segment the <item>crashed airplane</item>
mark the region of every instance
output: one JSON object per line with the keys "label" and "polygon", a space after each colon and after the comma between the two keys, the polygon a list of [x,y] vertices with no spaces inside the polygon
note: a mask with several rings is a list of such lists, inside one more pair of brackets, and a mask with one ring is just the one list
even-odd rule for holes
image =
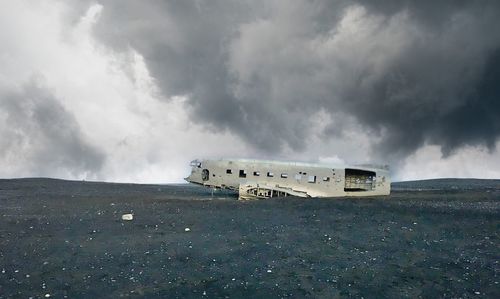
{"label": "crashed airplane", "polygon": [[218,160],[195,160],[191,162],[192,172],[185,180],[192,183],[214,188],[230,189],[239,192],[239,199],[264,199],[274,197],[296,196],[301,197],[320,197],[369,196],[388,195],[390,191],[390,178],[387,166],[360,165],[356,166],[337,166],[325,164],[260,160],[230,159],[222,159]]}

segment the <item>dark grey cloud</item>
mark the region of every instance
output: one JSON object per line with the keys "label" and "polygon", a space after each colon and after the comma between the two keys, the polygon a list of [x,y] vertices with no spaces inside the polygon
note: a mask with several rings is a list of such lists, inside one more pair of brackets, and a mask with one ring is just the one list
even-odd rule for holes
{"label": "dark grey cloud", "polygon": [[[499,64],[500,38],[500,5],[498,1],[206,1],[101,1],[103,10],[94,34],[106,44],[117,51],[137,50],[144,57],[148,68],[166,97],[177,95],[187,95],[192,119],[216,130],[229,130],[245,139],[249,144],[267,152],[276,152],[286,146],[299,150],[306,149],[308,137],[312,134],[330,138],[346,134],[344,119],[352,118],[379,141],[372,146],[376,154],[396,160],[407,156],[425,144],[439,144],[446,156],[464,145],[485,145],[492,151],[500,134]],[[320,110],[331,115],[332,120],[321,129],[314,127],[312,119]]]}
{"label": "dark grey cloud", "polygon": [[64,108],[60,101],[51,90],[44,86],[41,79],[34,79],[19,88],[7,87],[1,88],[0,101],[0,115],[4,121],[1,129],[0,152],[3,160],[9,164],[19,163],[24,169],[18,169],[17,173],[32,176],[51,176],[55,174],[69,174],[75,177],[95,177],[105,161],[105,156],[101,151],[87,142],[73,114]]}

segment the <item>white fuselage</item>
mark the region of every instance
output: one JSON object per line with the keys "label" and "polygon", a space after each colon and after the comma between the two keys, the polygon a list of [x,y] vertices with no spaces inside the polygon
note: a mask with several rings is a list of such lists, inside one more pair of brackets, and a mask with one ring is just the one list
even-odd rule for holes
{"label": "white fuselage", "polygon": [[244,199],[255,198],[265,198],[275,196],[285,196],[290,195],[306,197],[368,196],[381,195],[388,195],[390,191],[390,179],[388,169],[357,166],[336,166],[321,164],[236,159],[223,159],[219,160],[196,160],[190,163],[192,167],[191,174],[185,179],[189,182],[215,188],[226,188],[239,191],[240,197]]}
{"label": "white fuselage", "polygon": [[345,166],[340,167],[331,165],[307,163],[233,159],[223,159],[219,160],[196,160],[191,163],[192,169],[191,174],[185,179],[189,182],[211,187],[238,190],[242,199],[254,198],[263,198],[272,197],[273,194],[309,197],[369,196],[390,194],[390,177],[387,169],[356,166],[349,167]]}

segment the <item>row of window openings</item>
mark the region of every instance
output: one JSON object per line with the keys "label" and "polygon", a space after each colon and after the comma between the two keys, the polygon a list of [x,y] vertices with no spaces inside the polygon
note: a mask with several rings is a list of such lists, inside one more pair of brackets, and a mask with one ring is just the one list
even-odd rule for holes
{"label": "row of window openings", "polygon": [[[315,183],[316,181],[316,176],[314,175],[309,175],[308,178],[308,182],[311,183]],[[244,178],[246,178],[247,174],[248,173],[244,170],[239,170],[239,177]],[[297,180],[301,180],[302,179],[302,175],[306,176],[306,173],[300,173],[295,175],[295,179]],[[330,182],[330,177],[323,177],[322,181],[326,182]],[[272,172],[267,172],[267,177],[274,177],[274,173]],[[286,173],[281,173],[281,178],[288,178],[288,174]],[[254,171],[253,174],[255,176],[260,176],[260,172],[258,171]],[[227,168],[226,173],[228,174],[232,174],[232,170]]]}

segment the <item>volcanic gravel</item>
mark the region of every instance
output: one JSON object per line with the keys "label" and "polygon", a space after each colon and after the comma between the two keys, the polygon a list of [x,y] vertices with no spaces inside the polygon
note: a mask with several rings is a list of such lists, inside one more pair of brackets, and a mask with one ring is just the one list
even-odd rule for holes
{"label": "volcanic gravel", "polygon": [[[256,201],[238,201],[234,194],[186,185],[145,185],[81,182],[46,179],[0,180],[0,298],[105,298],[128,297],[169,298],[340,298],[348,297],[385,298],[500,298],[500,180],[439,180],[393,184],[393,193],[389,197],[307,199],[290,197]],[[133,221],[122,221],[122,214],[133,214]]]}

